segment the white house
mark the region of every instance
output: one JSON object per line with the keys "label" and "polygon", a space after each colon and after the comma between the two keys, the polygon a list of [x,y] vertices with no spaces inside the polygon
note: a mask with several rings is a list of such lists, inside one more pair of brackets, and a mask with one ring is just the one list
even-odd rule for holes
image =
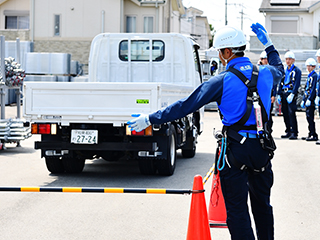
{"label": "white house", "polygon": [[204,12],[200,10],[193,7],[189,7],[184,15],[182,15],[181,22],[181,33],[185,34],[189,34],[194,37],[197,42],[200,46],[201,47],[199,48],[204,50],[209,48],[209,42],[212,37],[210,30],[210,28],[207,17],[206,16],[202,16]]}
{"label": "white house", "polygon": [[[259,11],[265,15],[265,25],[271,37],[274,44],[279,51],[284,51],[287,49],[303,49],[307,50],[318,49],[320,38],[320,1],[310,0],[263,0],[260,7]],[[262,45],[260,44],[255,36],[251,36],[250,40],[251,50],[262,50]]]}
{"label": "white house", "polygon": [[91,41],[93,37],[102,32],[144,32],[148,33],[153,32],[180,32],[180,17],[185,11],[181,0],[76,0],[0,0],[0,35],[4,35],[7,40],[14,40],[18,37],[23,41],[30,41],[33,43],[35,52],[60,52],[71,53],[73,59],[87,64]]}

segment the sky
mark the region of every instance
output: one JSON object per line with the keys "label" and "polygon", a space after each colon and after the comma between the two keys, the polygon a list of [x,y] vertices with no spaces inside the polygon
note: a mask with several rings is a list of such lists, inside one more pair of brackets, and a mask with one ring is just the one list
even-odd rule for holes
{"label": "sky", "polygon": [[[254,35],[250,27],[252,23],[260,22],[263,26],[265,23],[265,19],[263,14],[259,12],[259,8],[261,4],[262,0],[227,0],[227,17],[228,25],[232,25],[241,29],[241,14],[242,8],[244,13],[243,18],[243,31],[247,36],[247,40],[250,35]],[[225,6],[226,0],[182,0],[184,7],[194,7],[204,12],[202,16],[207,16],[209,24],[212,24],[215,30],[219,29],[225,25]]]}

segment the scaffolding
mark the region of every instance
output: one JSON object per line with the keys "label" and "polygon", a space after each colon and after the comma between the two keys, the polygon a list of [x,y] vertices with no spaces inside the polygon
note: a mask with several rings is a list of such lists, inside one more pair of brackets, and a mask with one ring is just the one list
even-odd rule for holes
{"label": "scaffolding", "polygon": [[[21,71],[14,69],[8,69],[8,65],[13,63],[13,58],[5,58],[5,37],[0,35],[0,44],[1,48],[0,59],[0,98],[1,108],[0,131],[0,150],[5,149],[5,143],[17,143],[17,146],[20,146],[20,141],[27,139],[31,136],[31,129],[29,125],[21,116],[21,88],[23,77],[15,76],[21,74]],[[5,93],[10,89],[14,89],[16,94],[17,110],[16,118],[14,119],[10,118],[6,120],[5,113]],[[14,64],[19,63],[20,61],[20,41],[17,37],[16,44],[17,58]],[[15,75],[14,77],[10,76],[10,80],[6,78],[9,77],[8,71],[11,70]]]}

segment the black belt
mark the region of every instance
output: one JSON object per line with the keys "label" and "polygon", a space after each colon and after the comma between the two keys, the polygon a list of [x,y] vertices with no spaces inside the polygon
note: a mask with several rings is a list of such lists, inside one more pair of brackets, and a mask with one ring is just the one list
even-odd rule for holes
{"label": "black belt", "polygon": [[283,91],[286,92],[291,91],[293,89],[291,88],[283,88]]}

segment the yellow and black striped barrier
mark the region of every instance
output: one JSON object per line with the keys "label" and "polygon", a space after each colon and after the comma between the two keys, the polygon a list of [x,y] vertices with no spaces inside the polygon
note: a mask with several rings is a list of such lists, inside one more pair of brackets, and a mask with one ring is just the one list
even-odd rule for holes
{"label": "yellow and black striped barrier", "polygon": [[0,187],[0,192],[52,192],[75,193],[129,193],[152,194],[184,194],[201,193],[205,191],[203,190],[197,190],[163,189],[151,189],[129,188],[94,188],[86,187],[82,188],[78,187]]}
{"label": "yellow and black striped barrier", "polygon": [[205,185],[205,184],[208,180],[214,171],[215,167],[215,163],[210,169],[206,175],[203,179],[203,185]]}

